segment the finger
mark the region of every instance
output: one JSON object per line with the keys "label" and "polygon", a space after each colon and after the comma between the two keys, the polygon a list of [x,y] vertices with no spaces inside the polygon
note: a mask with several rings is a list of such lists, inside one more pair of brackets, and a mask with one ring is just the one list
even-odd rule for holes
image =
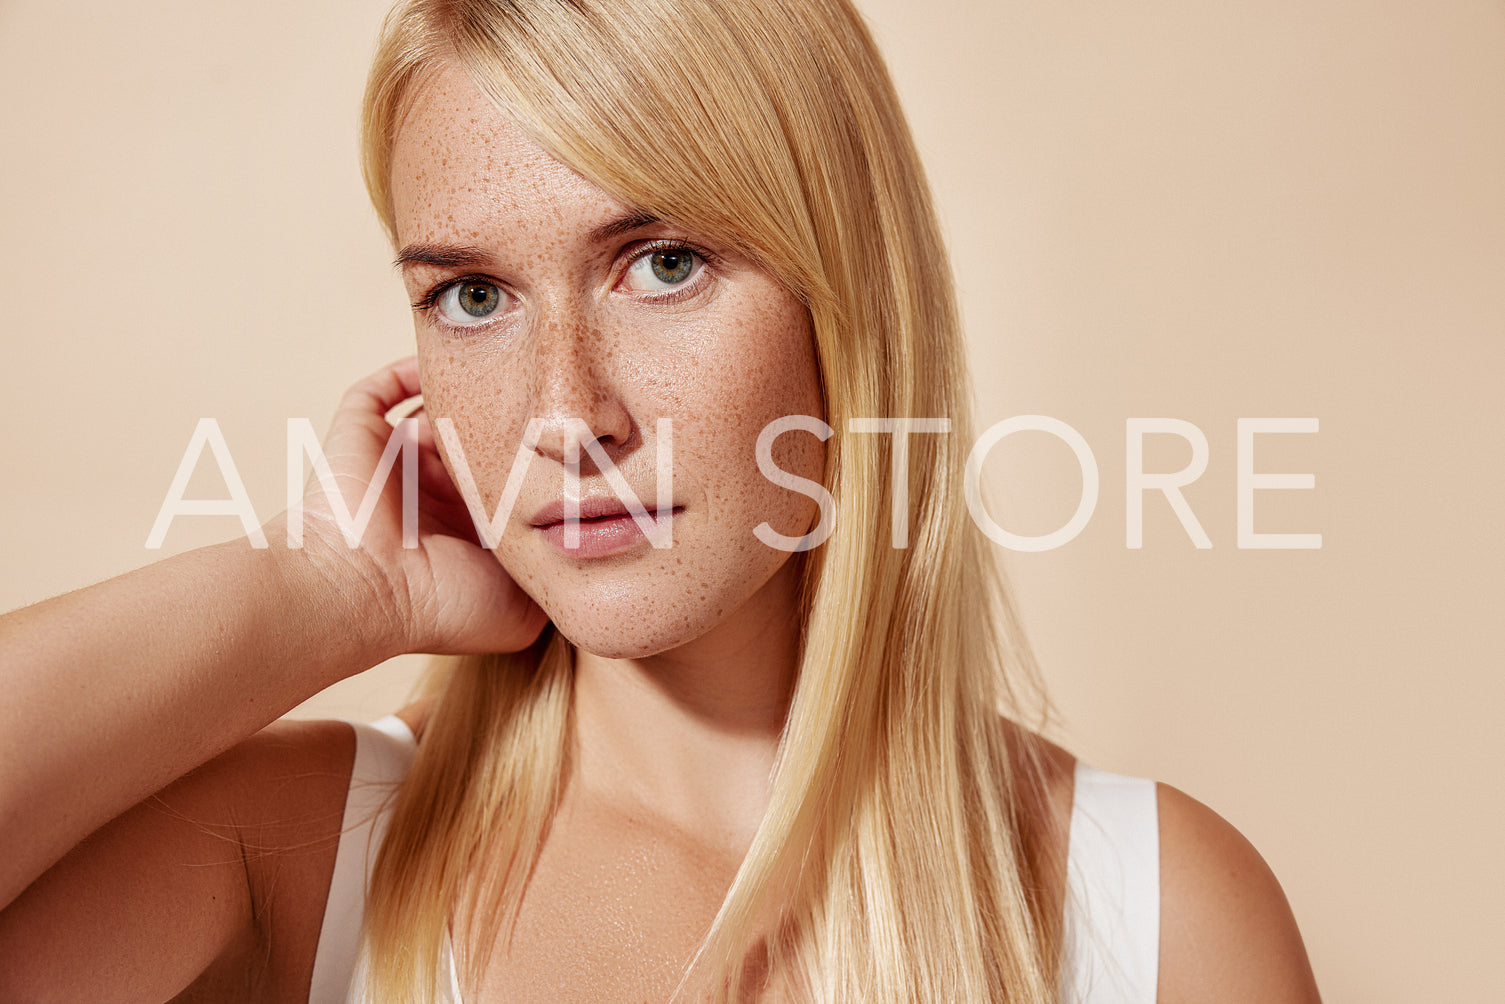
{"label": "finger", "polygon": [[346,391],[338,407],[339,411],[352,410],[367,414],[385,415],[388,411],[405,401],[421,393],[416,355],[410,356],[386,366],[358,382]]}
{"label": "finger", "polygon": [[437,533],[443,536],[454,538],[482,550],[487,550],[482,543],[470,513],[465,508],[436,502],[430,500],[421,520],[419,529],[424,533]]}
{"label": "finger", "polygon": [[419,408],[409,415],[416,423],[416,436],[418,444],[422,450],[437,452],[438,445],[432,424],[421,403]]}
{"label": "finger", "polygon": [[419,472],[420,484],[424,489],[440,497],[459,500],[463,497],[454,484],[450,472],[435,452],[419,453]]}

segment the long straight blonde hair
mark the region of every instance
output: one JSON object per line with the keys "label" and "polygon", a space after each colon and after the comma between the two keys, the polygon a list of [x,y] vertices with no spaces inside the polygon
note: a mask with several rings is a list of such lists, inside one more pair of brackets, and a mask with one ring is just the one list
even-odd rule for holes
{"label": "long straight blonde hair", "polygon": [[[392,147],[414,96],[441,64],[459,66],[544,150],[626,204],[732,245],[790,288],[810,310],[828,424],[827,487],[836,500],[835,534],[801,559],[804,607],[800,667],[777,759],[769,809],[692,967],[716,999],[744,999],[766,990],[802,1000],[837,1002],[1055,1001],[1060,949],[1060,909],[1044,877],[1056,867],[1038,741],[1004,721],[1043,708],[1035,671],[986,543],[968,517],[961,487],[972,405],[950,271],[920,163],[888,74],[862,18],[846,0],[405,0],[389,15],[367,86],[363,135],[364,177],[383,223],[394,231],[390,173]],[[438,698],[375,865],[364,931],[374,994],[380,1001],[434,999],[442,941],[452,914],[460,931],[510,929],[555,808],[570,755],[573,648],[552,627],[528,652],[439,663],[428,683]],[[950,418],[951,434],[911,436],[907,469],[909,545],[891,546],[893,454],[887,435],[842,435],[850,418]],[[466,959],[465,984],[475,985],[485,956]]]}

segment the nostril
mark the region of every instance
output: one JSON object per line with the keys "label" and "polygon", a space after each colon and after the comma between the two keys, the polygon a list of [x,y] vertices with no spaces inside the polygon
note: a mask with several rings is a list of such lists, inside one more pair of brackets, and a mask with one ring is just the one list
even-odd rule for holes
{"label": "nostril", "polygon": [[591,442],[610,455],[629,447],[634,434],[634,422],[613,374],[604,370],[599,359],[587,359],[580,347],[555,345],[552,351],[542,350],[533,377],[530,397],[534,415],[544,423],[545,431],[539,440],[538,451],[560,462],[573,462],[572,458],[586,455],[585,443]]}
{"label": "nostril", "polygon": [[584,473],[598,473],[603,463],[615,464],[632,450],[637,438],[634,425],[629,419],[625,424],[625,431],[592,423],[589,419],[576,415],[556,415],[550,417],[533,419],[529,426],[538,432],[533,448],[538,454],[566,466],[577,467]]}

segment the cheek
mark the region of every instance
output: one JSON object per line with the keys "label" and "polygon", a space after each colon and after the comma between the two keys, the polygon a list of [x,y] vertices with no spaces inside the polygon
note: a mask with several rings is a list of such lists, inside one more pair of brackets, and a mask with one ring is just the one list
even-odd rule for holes
{"label": "cheek", "polygon": [[[419,335],[418,352],[425,411],[433,421],[445,417],[452,422],[465,453],[465,460],[489,512],[495,504],[512,466],[525,420],[517,405],[515,392],[508,392],[512,382],[494,366],[476,366],[472,360],[461,358],[440,339]],[[451,457],[436,429],[440,452],[452,473],[458,458]]]}
{"label": "cheek", "polygon": [[[825,444],[815,435],[801,429],[784,433],[773,443],[771,453],[774,464],[779,470],[814,484],[797,489],[776,483],[753,466],[758,480],[747,496],[757,506],[752,521],[754,526],[765,521],[775,533],[790,537],[800,537],[814,528],[820,514],[818,500],[807,493],[823,483],[826,455]],[[768,546],[759,541],[760,548]]]}
{"label": "cheek", "polygon": [[[755,319],[726,351],[714,355],[715,363],[701,367],[695,378],[695,399],[675,420],[687,426],[686,464],[709,475],[706,486],[713,519],[742,538],[756,541],[750,530],[765,520],[780,534],[797,536],[809,530],[818,515],[818,503],[810,495],[778,485],[758,467],[757,442],[770,424],[793,415],[825,418],[810,325],[802,307],[792,300],[779,312],[770,311]],[[771,442],[771,458],[777,470],[821,485],[825,479],[826,443],[805,429],[791,429],[778,434]]]}
{"label": "cheek", "polygon": [[[452,421],[464,453],[464,462],[479,493],[483,511],[487,520],[495,513],[514,464],[518,462],[517,449],[526,420],[511,379],[500,373],[495,361],[480,367],[468,358],[462,358],[440,339],[419,337],[420,376],[426,411],[432,420],[445,417]],[[496,558],[523,588],[555,616],[551,584],[533,573],[530,552],[521,547],[510,521],[495,547]],[[460,461],[447,447],[436,429],[436,442],[452,479]]]}
{"label": "cheek", "polygon": [[[793,416],[807,416],[824,421],[825,417],[813,338],[807,312],[786,293],[769,306],[742,343],[725,378],[736,390],[725,397],[740,402],[741,412],[729,418],[745,433],[750,457],[760,434],[770,423]],[[822,478],[825,452],[824,444],[811,433],[790,430],[774,441],[771,454],[779,468],[819,482]]]}

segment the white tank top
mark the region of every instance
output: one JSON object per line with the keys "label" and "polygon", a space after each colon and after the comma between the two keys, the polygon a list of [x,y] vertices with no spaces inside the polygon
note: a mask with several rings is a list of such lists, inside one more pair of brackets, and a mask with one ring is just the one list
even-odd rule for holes
{"label": "white tank top", "polygon": [[[1151,781],[1112,774],[1077,763],[1069,840],[1065,938],[1066,960],[1062,981],[1062,1004],[1155,1004],[1158,967],[1159,915],[1159,841],[1155,786]],[[388,797],[407,772],[417,748],[412,733],[400,718],[389,716],[371,724],[355,723],[356,751],[337,855],[317,949],[309,1004],[362,1004],[367,969],[359,942],[367,882],[391,812]],[[448,980],[438,1004],[463,1004],[447,936],[440,960]]]}

